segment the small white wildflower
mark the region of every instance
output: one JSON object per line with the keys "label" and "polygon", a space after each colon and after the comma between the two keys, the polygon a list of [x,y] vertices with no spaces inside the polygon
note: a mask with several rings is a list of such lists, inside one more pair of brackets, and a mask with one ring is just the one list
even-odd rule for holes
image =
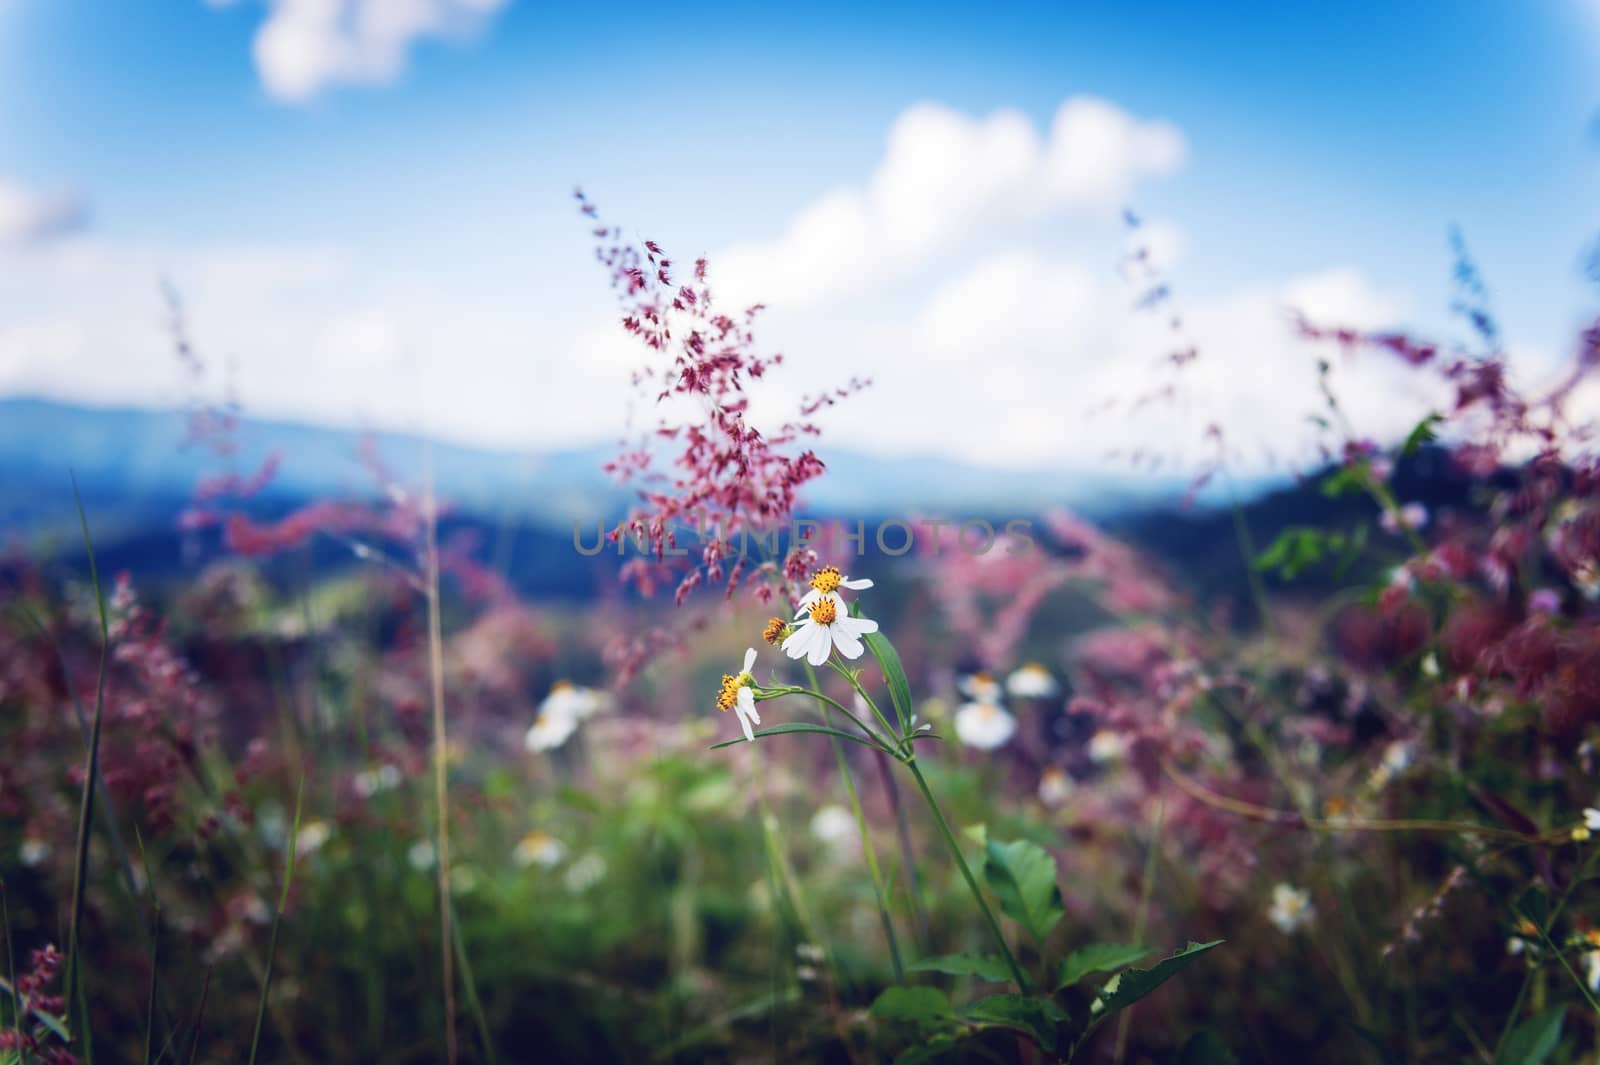
{"label": "small white wildflower", "polygon": [[1039,799],[1046,805],[1053,807],[1060,806],[1069,799],[1074,789],[1074,785],[1070,776],[1058,766],[1051,766],[1046,768],[1041,776],[1038,788]]}
{"label": "small white wildflower", "polygon": [[526,867],[535,864],[548,868],[560,863],[566,855],[566,848],[563,843],[541,830],[533,830],[523,837],[518,843],[513,852],[513,859],[519,867]]}
{"label": "small white wildflower", "polygon": [[18,855],[21,864],[30,868],[36,867],[44,863],[50,857],[52,850],[49,844],[42,840],[30,837],[23,840],[19,848]]}
{"label": "small white wildflower", "polygon": [[573,711],[571,704],[564,700],[553,701],[548,696],[541,706],[535,721],[525,734],[525,748],[533,752],[549,751],[558,748],[567,742],[576,730],[580,719]]}
{"label": "small white wildflower", "polygon": [[955,731],[963,744],[983,750],[991,750],[1006,744],[1015,733],[1017,726],[1016,719],[1000,706],[992,702],[969,702],[961,707],[954,716]]}
{"label": "small white wildflower", "polygon": [[825,663],[834,648],[846,659],[860,658],[865,649],[860,636],[878,631],[879,625],[875,620],[850,616],[843,598],[836,592],[821,595],[808,606],[803,616],[795,619],[797,628],[781,643],[781,648],[792,660],[804,657],[815,667]]}
{"label": "small white wildflower", "polygon": [[418,841],[409,848],[407,854],[407,862],[414,870],[421,872],[432,868],[436,862],[436,854],[434,844],[429,841]]}
{"label": "small white wildflower", "polygon": [[321,849],[331,837],[332,831],[326,823],[320,820],[315,820],[302,825],[295,838],[296,854],[303,856],[313,853]]}
{"label": "small white wildflower", "polygon": [[747,740],[753,742],[754,738],[753,725],[760,725],[760,717],[755,705],[752,671],[757,657],[757,650],[748,648],[739,674],[724,674],[716,701],[717,708],[723,712],[734,709],[742,730]]}
{"label": "small white wildflower", "polygon": [[1315,918],[1315,912],[1308,892],[1285,883],[1279,883],[1274,887],[1268,917],[1272,924],[1286,934],[1292,933]]}
{"label": "small white wildflower", "polygon": [[826,596],[837,596],[837,589],[841,587],[851,590],[863,590],[873,587],[874,582],[869,579],[853,579],[842,575],[836,566],[826,566],[814,573],[810,581],[811,589],[806,592],[797,605],[797,611],[806,611],[815,603]]}
{"label": "small white wildflower", "polygon": [[833,846],[841,846],[857,837],[858,827],[852,812],[834,803],[820,807],[810,821],[810,830],[815,838],[824,843]]}
{"label": "small white wildflower", "polygon": [[469,894],[476,890],[479,883],[479,876],[475,868],[470,865],[457,865],[450,869],[450,880],[452,891],[464,895]]}
{"label": "small white wildflower", "polygon": [[1087,746],[1087,753],[1094,762],[1101,764],[1116,762],[1125,757],[1131,745],[1131,740],[1123,734],[1109,729],[1100,729],[1092,736]]}
{"label": "small white wildflower", "polygon": [[568,681],[562,680],[554,683],[540,707],[540,713],[564,714],[578,721],[583,721],[607,708],[610,702],[608,695],[591,688],[575,685]]}
{"label": "small white wildflower", "polygon": [[1390,742],[1385,748],[1382,759],[1382,766],[1392,774],[1398,774],[1403,772],[1415,762],[1415,748],[1413,744],[1406,741],[1396,740]]}
{"label": "small white wildflower", "polygon": [[1592,832],[1600,832],[1600,809],[1591,807],[1583,809],[1583,820],[1584,826]]}
{"label": "small white wildflower", "polygon": [[957,687],[970,701],[985,703],[999,703],[1003,694],[1002,686],[991,674],[982,671],[962,676],[957,683]]}
{"label": "small white wildflower", "polygon": [[1429,651],[1421,661],[1420,668],[1423,675],[1430,679],[1436,679],[1442,674],[1436,653]]}
{"label": "small white wildflower", "polygon": [[1043,666],[1037,663],[1031,662],[1023,665],[1009,675],[1006,683],[1009,694],[1016,698],[1036,699],[1049,698],[1057,693],[1059,686],[1053,675]]}

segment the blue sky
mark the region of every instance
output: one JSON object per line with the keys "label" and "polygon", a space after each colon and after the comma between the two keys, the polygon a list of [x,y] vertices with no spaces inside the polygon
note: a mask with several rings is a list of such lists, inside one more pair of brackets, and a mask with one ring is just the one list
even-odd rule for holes
{"label": "blue sky", "polygon": [[[688,257],[722,252],[742,273],[719,283],[773,302],[772,339],[798,366],[797,392],[862,369],[879,387],[830,427],[843,442],[881,452],[944,451],[994,463],[1095,462],[1107,445],[1170,431],[1171,423],[1082,428],[1076,413],[1097,392],[1137,390],[1150,339],[1116,286],[1121,201],[1157,223],[1194,328],[1225,354],[1182,425],[1247,415],[1262,399],[1236,382],[1286,390],[1296,380],[1258,370],[1286,358],[1266,319],[1288,299],[1366,324],[1442,326],[1450,266],[1446,230],[1459,224],[1486,274],[1513,347],[1534,378],[1557,359],[1591,300],[1575,264],[1600,227],[1600,12],[1594,3],[1344,4],[1320,11],[1292,5],[1057,4],[1035,9],[921,4],[759,13],[706,4],[584,10],[510,0],[151,0],[137,4],[0,0],[0,187],[17,203],[82,204],[0,247],[0,392],[44,392],[97,402],[175,402],[182,384],[164,348],[155,278],[169,274],[186,291],[200,343],[235,365],[242,400],[266,413],[422,428],[495,445],[545,447],[605,440],[617,431],[628,351],[604,339],[612,306],[568,197],[580,181],[610,217]],[[807,210],[843,190],[867,191],[897,142],[937,187],[984,160],[937,153],[1012,111],[1050,145],[1053,118],[1066,101],[1095,99],[1111,141],[1072,141],[1098,159],[1126,126],[1167,146],[1107,166],[1103,182],[1026,207],[961,200],[960,221],[908,239],[900,254],[802,231]],[[305,32],[265,60],[260,41],[294,12],[319,6],[401,28],[382,43],[342,41],[338,62]],[[858,279],[803,296],[771,258],[794,251],[873,260]],[[952,402],[971,408],[970,429],[924,430]],[[1025,167],[993,180],[1003,199],[1029,198]],[[1363,366],[1349,387],[1382,395],[1390,379]],[[919,202],[915,174],[897,170],[896,202]],[[1006,279],[1055,279],[1026,299]],[[963,378],[982,369],[992,386],[975,397]],[[1374,432],[1399,425],[1374,400]]]}

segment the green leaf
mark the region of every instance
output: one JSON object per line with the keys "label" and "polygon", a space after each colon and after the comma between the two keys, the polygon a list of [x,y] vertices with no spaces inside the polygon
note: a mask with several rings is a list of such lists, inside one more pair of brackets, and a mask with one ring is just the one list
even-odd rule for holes
{"label": "green leaf", "polygon": [[878,1022],[912,1029],[920,1035],[949,1031],[958,1025],[958,1020],[945,995],[935,988],[893,986],[883,991],[869,1008],[869,1015]]}
{"label": "green leaf", "polygon": [[1566,1006],[1559,1006],[1525,1020],[1512,1030],[1495,1059],[1495,1065],[1542,1065],[1559,1045],[1566,1011]]}
{"label": "green leaf", "polygon": [[1188,966],[1202,954],[1221,944],[1223,939],[1204,943],[1189,942],[1185,948],[1160,961],[1151,969],[1130,968],[1119,973],[1114,987],[1102,988],[1100,994],[1105,1009],[1101,1019],[1129,1006],[1156,990],[1159,986]]}
{"label": "green leaf", "polygon": [[1070,953],[1062,962],[1059,970],[1056,989],[1060,990],[1076,983],[1091,972],[1116,970],[1140,960],[1150,953],[1149,948],[1128,944],[1095,943],[1079,948]]}
{"label": "green leaf", "polygon": [[1337,498],[1344,495],[1365,493],[1369,488],[1370,469],[1364,460],[1350,465],[1343,466],[1325,479],[1320,488],[1322,494],[1329,498]]}
{"label": "green leaf", "polygon": [[1175,1065],[1238,1065],[1238,1059],[1215,1034],[1208,1030],[1197,1033],[1187,1041],[1176,1060]]}
{"label": "green leaf", "polygon": [[[813,733],[830,735],[877,749],[881,749],[878,745],[863,736],[838,729],[806,722],[792,722],[753,731],[756,738],[795,733]],[[710,749],[717,750],[749,742],[743,738],[714,744]]]}
{"label": "green leaf", "polygon": [[977,1002],[966,1011],[966,1018],[987,1027],[994,1026],[1016,1029],[1030,1036],[1047,1051],[1054,1051],[1056,1044],[1057,1026],[1069,1019],[1068,1014],[1049,999],[1013,994],[990,996]]}
{"label": "green leaf", "polygon": [[936,972],[954,975],[975,976],[987,981],[999,983],[1010,982],[1012,978],[1008,964],[1002,957],[992,955],[952,954],[922,959],[908,967],[908,971],[921,972]]}
{"label": "green leaf", "polygon": [[1444,422],[1444,417],[1436,412],[1429,412],[1413,429],[1408,435],[1400,450],[1400,456],[1407,458],[1414,456],[1424,444],[1437,440],[1436,427]]}
{"label": "green leaf", "polygon": [[1296,526],[1282,530],[1270,545],[1257,556],[1254,565],[1258,571],[1276,570],[1284,580],[1293,580],[1301,573],[1322,560],[1330,546],[1328,534],[1317,528]]}
{"label": "green leaf", "polygon": [[1050,855],[1038,844],[1025,840],[1002,843],[990,839],[986,845],[985,879],[1000,901],[1002,910],[1042,942],[1064,915],[1064,907],[1056,876],[1056,866]]}
{"label": "green leaf", "polygon": [[902,736],[909,730],[913,711],[911,689],[898,654],[890,641],[880,631],[863,634],[863,641],[879,663],[895,708]]}

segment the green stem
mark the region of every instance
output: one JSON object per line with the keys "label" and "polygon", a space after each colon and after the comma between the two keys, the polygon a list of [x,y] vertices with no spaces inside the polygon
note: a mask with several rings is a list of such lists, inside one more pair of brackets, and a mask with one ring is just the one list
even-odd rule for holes
{"label": "green stem", "polygon": [[[787,695],[792,694],[810,697],[842,713],[864,733],[873,745],[892,753],[896,749],[879,736],[844,705],[817,690],[797,687],[787,687],[779,689],[764,689],[765,692]],[[812,679],[815,684],[815,675],[812,671]],[[826,719],[826,709],[823,715]],[[808,671],[812,669],[807,665]]]}
{"label": "green stem", "polygon": [[900,737],[894,749],[898,757],[903,757],[909,739],[899,733],[867,693],[854,673],[842,666],[834,659],[830,658],[829,664],[837,672],[844,677],[854,690],[872,711],[882,725],[888,735]]}
{"label": "green stem", "polygon": [[[856,822],[874,891],[876,902],[889,950],[896,983],[902,985],[905,981],[904,967],[887,901],[883,878],[878,864],[870,832],[842,743],[837,736],[830,735],[839,770]],[[824,723],[831,727],[828,706],[833,705],[855,721],[854,716],[832,699],[813,691],[823,702],[821,713]],[[808,663],[806,668],[813,687],[818,687],[815,671]]]}
{"label": "green stem", "polygon": [[1002,932],[997,919],[985,898],[973,874],[949,825],[941,811],[920,767],[913,756],[906,761],[965,880],[974,898],[978,904],[1020,990],[1025,994],[1031,993],[1031,986],[1015,958]]}

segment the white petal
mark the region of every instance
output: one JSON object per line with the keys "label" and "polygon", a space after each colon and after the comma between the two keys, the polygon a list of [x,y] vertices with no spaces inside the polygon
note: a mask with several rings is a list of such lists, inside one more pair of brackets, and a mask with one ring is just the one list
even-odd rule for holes
{"label": "white petal", "polygon": [[821,597],[822,593],[813,587],[803,595],[796,608],[798,612],[804,613],[815,602]]}
{"label": "white petal", "polygon": [[849,659],[860,658],[864,651],[864,647],[859,639],[840,625],[833,626],[832,641],[843,656]]}
{"label": "white petal", "polygon": [[755,724],[759,725],[761,720],[758,712],[752,691],[746,687],[741,687],[736,700],[736,709],[741,716],[747,717]]}
{"label": "white petal", "polygon": [[840,586],[853,590],[863,590],[873,587],[874,583],[871,579],[843,579]]}
{"label": "white petal", "polygon": [[753,648],[749,648],[746,653],[743,666],[742,673],[751,673],[757,657],[757,651]]}
{"label": "white petal", "polygon": [[836,624],[854,636],[878,631],[880,625],[875,620],[867,618],[841,616]]}
{"label": "white petal", "polygon": [[832,642],[827,626],[815,625],[807,660],[814,666],[820,666],[825,663],[832,649]]}
{"label": "white petal", "polygon": [[753,742],[754,738],[753,730],[750,721],[743,712],[741,708],[736,714],[739,720],[740,725],[747,741]]}
{"label": "white petal", "polygon": [[804,622],[786,637],[780,647],[791,659],[798,659],[805,653],[810,641],[810,633],[816,626],[810,622]]}

